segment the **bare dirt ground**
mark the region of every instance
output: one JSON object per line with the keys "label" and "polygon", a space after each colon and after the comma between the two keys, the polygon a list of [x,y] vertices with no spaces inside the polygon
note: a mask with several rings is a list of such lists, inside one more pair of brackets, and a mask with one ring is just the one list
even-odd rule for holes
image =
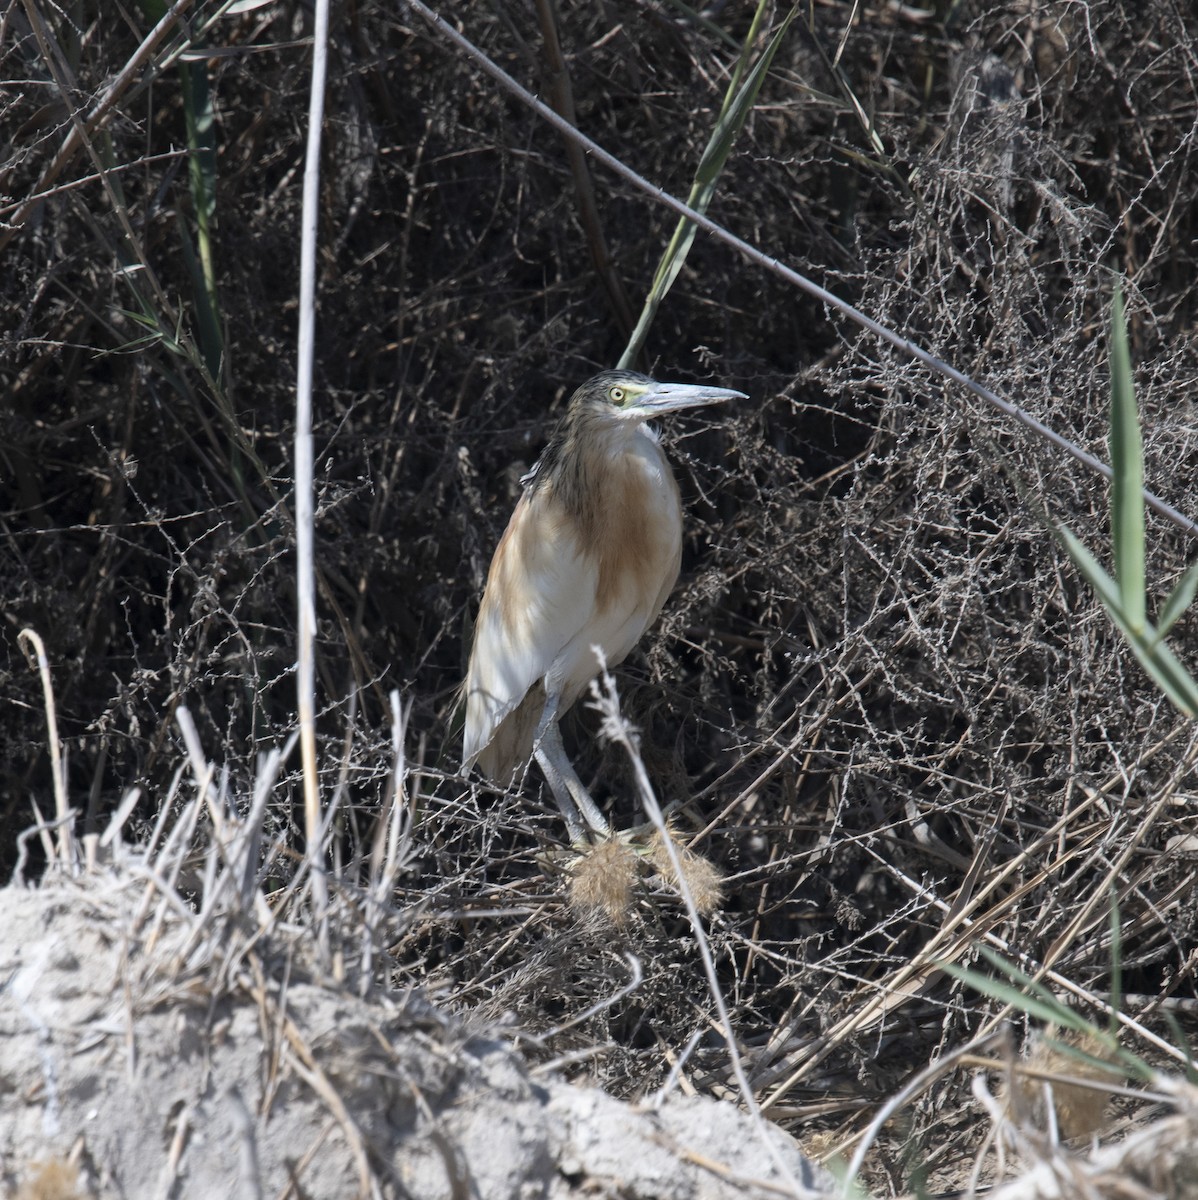
{"label": "bare dirt ground", "polygon": [[757,1127],[733,1105],[675,1093],[635,1106],[529,1067],[497,1031],[472,1031],[411,992],[359,997],[307,963],[311,938],[260,934],[251,950],[242,930],[199,923],[145,902],[147,889],[136,873],[104,871],[83,881],[1,891],[0,970],[5,981],[0,1010],[0,1185],[6,1194],[50,1200],[57,1185],[74,1196],[236,1198],[291,1195],[316,1200],[374,1196],[555,1198],[580,1195],[677,1198],[767,1197],[795,1187],[829,1192],[832,1181],[805,1160],[789,1137],[766,1123]]}

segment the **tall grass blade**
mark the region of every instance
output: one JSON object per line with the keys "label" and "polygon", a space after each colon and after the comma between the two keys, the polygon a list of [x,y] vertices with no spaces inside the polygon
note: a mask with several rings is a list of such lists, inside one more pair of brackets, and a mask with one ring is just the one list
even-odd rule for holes
{"label": "tall grass blade", "polygon": [[[1083,1013],[1062,1003],[1045,984],[1030,977],[1013,962],[985,946],[978,946],[978,951],[1004,978],[989,976],[976,969],[948,962],[938,964],[948,974],[980,993],[1041,1021],[1049,1028],[1055,1027],[1087,1036],[1110,1053],[1102,1057],[1066,1040],[1045,1036],[1044,1041],[1064,1054],[1101,1071],[1117,1074],[1127,1071],[1145,1080],[1153,1079],[1155,1071],[1138,1055],[1118,1044],[1118,1015],[1121,981],[1121,968],[1117,957],[1113,962],[1113,988],[1110,1029],[1102,1031]],[[1112,953],[1117,956],[1122,953],[1117,934]],[[1117,906],[1112,906],[1112,926],[1119,921]]]}
{"label": "tall grass blade", "polygon": [[[760,0],[716,123],[700,161],[686,202],[701,214],[706,213],[726,161],[754,103],[774,58],[797,11],[793,7],[745,78],[745,73],[751,49],[767,7],[765,0]],[[624,369],[631,366],[640,352],[659,307],[683,267],[694,239],[696,226],[686,217],[680,219],[658,265],[652,285],[628,344],[617,364]]]}
{"label": "tall grass blade", "polygon": [[213,246],[213,238],[216,210],[216,181],[217,177],[214,112],[207,70],[205,64],[180,62],[179,69],[184,98],[184,109],[189,150],[189,183],[195,213],[200,272],[195,288],[199,334],[207,368],[213,380],[219,380],[223,350]]}
{"label": "tall grass blade", "polygon": [[1101,602],[1123,630],[1128,628],[1123,616],[1121,595],[1116,581],[1109,575],[1081,540],[1066,526],[1057,526],[1058,536],[1076,567],[1093,589]]}
{"label": "tall grass blade", "polygon": [[1190,718],[1198,717],[1198,682],[1167,645],[1157,639],[1154,631],[1150,631],[1150,637],[1140,637],[1130,641],[1131,648],[1142,665],[1162,690],[1173,705],[1184,715]]}
{"label": "tall grass blade", "polygon": [[[180,226],[182,253],[192,279],[197,332],[205,367],[214,385],[218,387],[224,350],[214,260],[213,237],[216,209],[216,159],[214,110],[206,66],[203,62],[180,60],[177,64],[182,96],[188,151],[189,186],[196,227],[196,247],[192,246],[188,231]],[[139,6],[148,19],[157,23],[167,12],[166,0],[139,0]],[[193,39],[201,36],[193,31]]]}
{"label": "tall grass blade", "polygon": [[1144,621],[1138,631],[1134,629],[1123,608],[1121,593],[1115,581],[1105,571],[1081,541],[1066,527],[1058,527],[1057,533],[1078,570],[1093,588],[1140,663],[1177,709],[1189,718],[1198,715],[1198,683],[1161,639],[1159,633]]}
{"label": "tall grass blade", "polygon": [[1110,338],[1111,394],[1109,441],[1112,468],[1111,523],[1115,571],[1126,621],[1133,631],[1143,634],[1146,625],[1145,540],[1142,445],[1134,392],[1123,302],[1120,288],[1116,287],[1112,303]]}
{"label": "tall grass blade", "polygon": [[1157,637],[1164,637],[1180,617],[1190,606],[1198,589],[1198,561],[1194,561],[1186,571],[1167,599],[1160,612],[1157,624]]}
{"label": "tall grass blade", "polygon": [[1121,289],[1116,288],[1112,303],[1111,332],[1111,395],[1109,440],[1112,464],[1111,523],[1115,577],[1110,576],[1071,530],[1058,526],[1057,535],[1081,574],[1086,578],[1129,644],[1138,661],[1179,711],[1191,718],[1198,715],[1198,682],[1163,641],[1164,635],[1191,603],[1198,588],[1198,562],[1188,569],[1161,609],[1162,626],[1155,630],[1146,617],[1145,527],[1142,444],[1135,398]]}
{"label": "tall grass blade", "polygon": [[1012,963],[979,947],[979,949],[1008,980],[987,975],[976,969],[945,961],[938,964],[944,971],[981,994],[1049,1024],[1079,1031],[1090,1030],[1090,1024],[1082,1015],[1064,1006],[1045,988],[1023,973]]}

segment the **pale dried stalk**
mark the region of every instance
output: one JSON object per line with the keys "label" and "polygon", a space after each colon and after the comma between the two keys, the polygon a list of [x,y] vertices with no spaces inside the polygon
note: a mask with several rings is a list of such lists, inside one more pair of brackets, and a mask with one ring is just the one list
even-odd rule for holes
{"label": "pale dried stalk", "polygon": [[302,214],[295,450],[295,512],[297,547],[298,654],[297,687],[303,773],[305,832],[318,946],[324,960],[328,961],[328,893],[324,870],[315,732],[315,683],[314,646],[316,626],[315,593],[312,416],[312,389],[315,331],[315,294],[320,152],[326,78],[329,13],[328,0],[316,0]]}
{"label": "pale dried stalk", "polygon": [[[43,640],[36,631],[26,627],[18,634],[18,642],[35,661],[41,679],[46,716],[48,740],[56,807],[56,824],[58,833],[58,863],[65,870],[69,870],[74,862],[73,831],[67,804],[65,774],[62,759],[51,676]],[[52,848],[48,857],[54,861]]]}

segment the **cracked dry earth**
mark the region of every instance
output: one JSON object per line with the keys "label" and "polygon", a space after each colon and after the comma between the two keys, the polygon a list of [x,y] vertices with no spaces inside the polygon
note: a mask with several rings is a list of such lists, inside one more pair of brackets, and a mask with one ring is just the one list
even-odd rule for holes
{"label": "cracked dry earth", "polygon": [[9,886],[0,895],[0,1194],[30,1200],[85,1197],[344,1200],[349,1197],[620,1198],[762,1197],[833,1188],[829,1178],[802,1156],[792,1138],[770,1126],[771,1147],[746,1115],[722,1101],[680,1097],[642,1108],[531,1070],[517,1052],[498,1037],[469,1031],[414,993],[365,998],[317,981],[303,963],[306,932],[265,933],[241,914],[222,925],[154,897],[143,882],[102,870],[79,881],[57,879],[35,889]]}

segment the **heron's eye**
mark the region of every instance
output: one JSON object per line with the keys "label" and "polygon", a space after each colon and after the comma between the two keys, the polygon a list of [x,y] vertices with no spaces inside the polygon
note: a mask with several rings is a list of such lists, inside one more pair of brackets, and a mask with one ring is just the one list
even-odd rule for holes
{"label": "heron's eye", "polygon": [[609,390],[609,396],[612,402],[617,405],[622,405],[626,397],[626,391],[620,386],[612,386]]}

